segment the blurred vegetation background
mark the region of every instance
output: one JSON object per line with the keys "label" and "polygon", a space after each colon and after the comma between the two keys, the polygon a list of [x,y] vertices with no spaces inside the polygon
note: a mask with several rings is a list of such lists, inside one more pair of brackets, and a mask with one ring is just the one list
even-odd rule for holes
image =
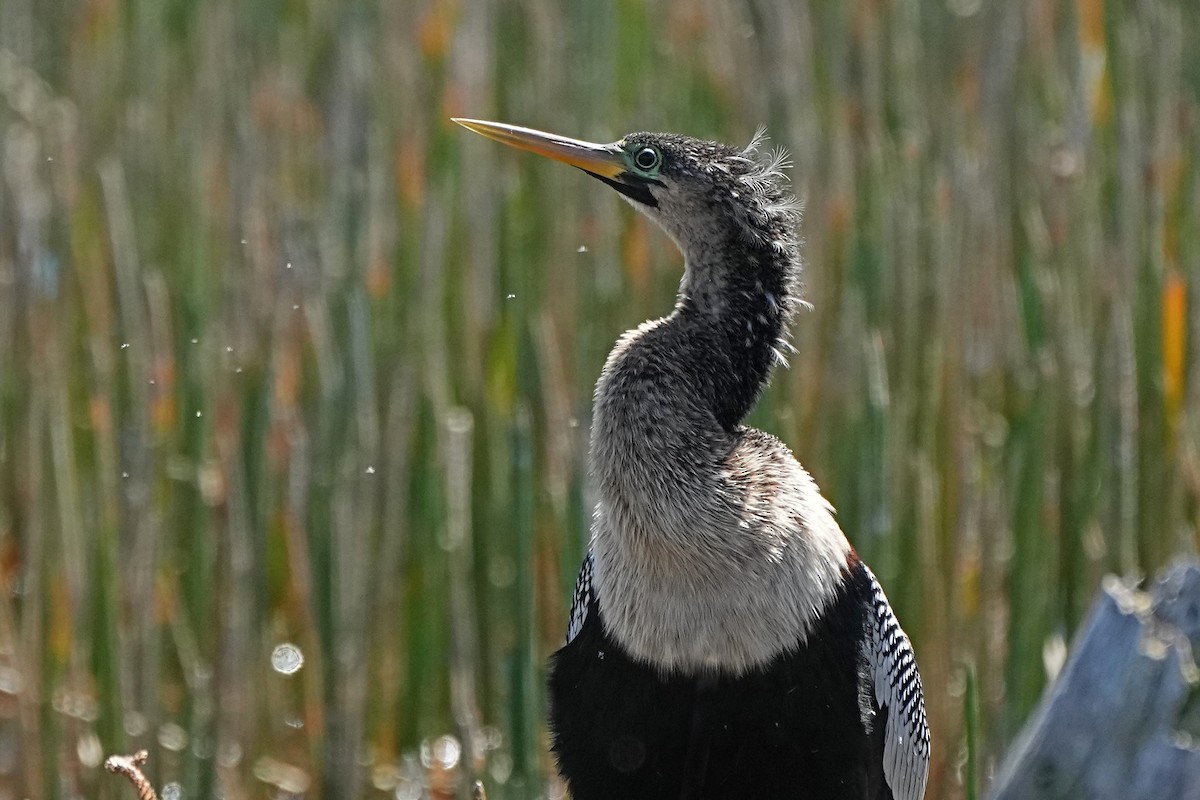
{"label": "blurred vegetation background", "polygon": [[1200,420],[1192,301],[1200,270],[1200,13],[1192,0],[811,0],[619,0],[613,3],[476,0],[0,0],[0,798],[128,797],[129,787],[98,769],[104,754],[149,748],[151,778],[177,797],[452,797],[478,774],[494,800],[555,796],[543,727],[542,663],[560,640],[591,506],[584,467],[592,383],[618,333],[670,308],[681,264],[670,243],[608,190],[575,171],[506,149],[448,124],[450,114],[498,119],[603,142],[642,128],[746,142],[761,124],[790,152],[805,208],[808,312],[797,318],[792,368],[780,372],[752,421],[782,436],[822,484],[851,540],[880,577],[917,649],[936,741],[929,797],[974,797],[1060,660],[1104,572],[1149,573],[1179,553],[1195,553],[1200,499]]}

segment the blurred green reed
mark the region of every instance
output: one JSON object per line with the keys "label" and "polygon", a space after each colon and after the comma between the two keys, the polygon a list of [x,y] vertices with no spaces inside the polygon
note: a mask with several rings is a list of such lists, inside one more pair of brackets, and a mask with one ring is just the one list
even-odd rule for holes
{"label": "blurred green reed", "polygon": [[[814,310],[798,316],[791,369],[780,372],[752,421],[782,435],[823,485],[852,541],[881,577],[918,651],[936,741],[929,797],[975,797],[1047,680],[1044,653],[1076,628],[1104,572],[1146,573],[1195,547],[1200,480],[1192,291],[1200,265],[1200,21],[1188,0],[737,2],[730,0],[582,3],[104,0],[88,3],[2,0],[0,25],[0,797],[123,797],[128,789],[98,769],[104,754],[149,748],[152,779],[190,796],[462,797],[473,774],[500,800],[554,795],[542,718],[543,661],[559,642],[590,513],[585,461],[591,386],[617,334],[669,308],[680,267],[671,245],[598,183],[453,128],[451,113],[500,119],[604,141],[643,127],[746,142],[761,123],[792,153],[796,186],[806,202],[807,293]],[[281,643],[300,649],[304,666],[271,665]]]}

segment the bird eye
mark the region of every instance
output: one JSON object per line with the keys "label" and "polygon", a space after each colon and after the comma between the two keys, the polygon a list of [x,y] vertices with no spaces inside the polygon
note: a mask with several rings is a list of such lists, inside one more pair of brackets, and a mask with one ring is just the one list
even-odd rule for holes
{"label": "bird eye", "polygon": [[640,149],[634,156],[634,163],[639,168],[647,171],[655,169],[661,164],[662,157],[660,152],[655,148],[647,146]]}

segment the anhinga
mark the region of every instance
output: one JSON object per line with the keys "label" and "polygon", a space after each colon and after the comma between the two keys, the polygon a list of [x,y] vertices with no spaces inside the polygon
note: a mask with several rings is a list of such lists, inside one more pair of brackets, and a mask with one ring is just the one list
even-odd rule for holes
{"label": "anhinga", "polygon": [[664,229],[684,255],[683,275],[674,311],[622,335],[609,356],[595,389],[589,468],[597,497],[589,550],[579,575],[565,643],[549,663],[550,727],[556,760],[575,800],[781,799],[914,800],[924,795],[930,748],[921,684],[912,650],[877,580],[846,539],[815,483],[779,439],[743,424],[786,345],[787,325],[799,301],[798,206],[781,171],[781,157],[763,157],[760,137],[743,149],[673,134],[633,133],[612,144],[594,144],[505,124],[457,118],[458,123],[490,138],[570,164],[605,182]]}

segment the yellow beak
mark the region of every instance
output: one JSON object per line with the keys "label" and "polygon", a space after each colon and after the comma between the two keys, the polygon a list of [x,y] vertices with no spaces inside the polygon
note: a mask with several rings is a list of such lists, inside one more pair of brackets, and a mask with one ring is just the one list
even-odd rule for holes
{"label": "yellow beak", "polygon": [[455,122],[472,131],[505,144],[529,151],[574,166],[599,177],[615,180],[626,171],[624,154],[619,144],[598,144],[568,138],[528,128],[487,121],[458,118],[451,118]]}

